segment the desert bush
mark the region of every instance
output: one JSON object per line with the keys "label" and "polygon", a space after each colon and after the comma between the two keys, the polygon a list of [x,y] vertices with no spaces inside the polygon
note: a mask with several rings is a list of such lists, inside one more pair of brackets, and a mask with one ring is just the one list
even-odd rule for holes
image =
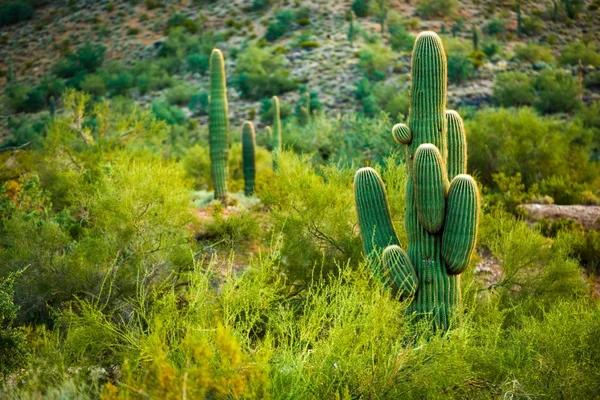
{"label": "desert bush", "polygon": [[48,123],[49,116],[42,114],[37,116],[25,115],[21,115],[15,116],[9,119],[7,126],[10,132],[10,136],[4,141],[3,146],[12,147],[17,147],[26,144],[31,148],[37,148],[42,146],[42,140]]}
{"label": "desert bush", "polygon": [[186,105],[191,101],[195,91],[194,89],[188,86],[184,85],[178,85],[166,91],[165,96],[168,103],[172,105],[177,105],[181,106]]}
{"label": "desert bush", "polygon": [[187,56],[186,61],[187,59],[188,67],[189,71],[197,73],[204,73],[208,70],[209,66],[209,57],[207,54],[199,53],[194,53]]}
{"label": "desert bush", "polygon": [[583,193],[586,190],[586,186],[582,183],[577,182],[570,179],[566,176],[551,176],[544,179],[539,183],[539,190],[541,194],[547,195],[551,196],[556,204],[582,204],[584,200]]}
{"label": "desert bush", "polygon": [[454,53],[448,55],[447,61],[448,69],[448,80],[452,83],[459,84],[473,77],[475,72],[474,71],[474,67],[472,61],[467,57],[460,53]]}
{"label": "desert bush", "polygon": [[353,0],[352,5],[351,3],[351,8],[355,15],[362,18],[369,16],[371,12],[371,0]]}
{"label": "desert bush", "polygon": [[409,33],[404,24],[404,22],[398,14],[394,12],[390,12],[387,20],[390,44],[393,50],[398,51],[411,51],[414,43],[415,39],[413,35]]}
{"label": "desert bush", "polygon": [[487,35],[494,36],[498,36],[504,34],[506,31],[506,27],[507,23],[504,19],[493,18],[491,21],[484,25],[483,30]]}
{"label": "desert bush", "polygon": [[530,42],[523,46],[519,44],[515,48],[515,54],[519,60],[528,62],[533,64],[541,62],[548,63],[554,63],[554,58],[550,49],[544,46],[535,44]]}
{"label": "desert bush", "polygon": [[408,90],[397,83],[385,84],[379,83],[374,86],[373,93],[378,108],[389,114],[391,120],[401,120],[408,116],[409,100],[409,95]]}
{"label": "desert bush", "polygon": [[248,46],[238,54],[235,73],[234,84],[243,97],[256,100],[293,90],[297,87],[297,83],[289,77],[290,72],[285,67],[285,60],[283,56],[279,55],[273,55],[269,49],[252,46]]}
{"label": "desert bush", "polygon": [[34,14],[34,10],[31,5],[24,1],[11,1],[2,3],[0,6],[0,27],[6,26],[28,20],[32,18]]}
{"label": "desert bush", "polygon": [[531,80],[527,74],[518,71],[514,72],[505,72],[497,75],[494,84],[493,93],[492,98],[495,104],[505,107],[511,107],[530,106],[534,104],[535,94]]}
{"label": "desert bush", "polygon": [[[0,327],[2,328],[0,332],[0,377],[5,378],[16,369],[25,365],[27,356],[26,341],[26,336],[23,328],[14,327],[14,325],[19,307],[15,305],[13,300],[14,292],[13,288],[15,280],[20,274],[11,273],[6,277],[0,277]],[[8,181],[1,189],[2,193],[10,192],[16,182]]]}
{"label": "desert bush", "polygon": [[583,81],[584,87],[592,89],[596,89],[600,88],[600,71],[594,71],[589,73],[585,76],[585,77]]}
{"label": "desert bush", "polygon": [[521,23],[522,25],[522,32],[526,35],[531,36],[535,36],[540,34],[543,30],[545,26],[544,21],[540,18],[536,16],[524,16]]}
{"label": "desert bush", "polygon": [[105,95],[107,91],[107,85],[105,81],[104,77],[98,74],[91,74],[86,76],[80,84],[81,90],[90,94],[97,97],[100,97]]}
{"label": "desert bush", "polygon": [[142,94],[171,87],[174,84],[174,80],[165,69],[162,68],[156,63],[139,62],[133,67],[131,72],[135,77],[135,84],[139,92]]}
{"label": "desert bush", "polygon": [[534,103],[535,108],[544,113],[571,112],[575,110],[580,104],[579,95],[580,89],[576,81],[569,72],[558,70],[546,69],[539,74],[534,80],[533,86],[536,91],[537,97]]}
{"label": "desert bush", "polygon": [[194,94],[193,94],[188,105],[188,108],[197,115],[208,115],[209,95],[207,91],[204,91]]}
{"label": "desert bush", "polygon": [[478,177],[478,181],[485,185],[492,185],[492,174],[502,172],[508,177],[520,173],[527,188],[551,176],[568,176],[574,182],[592,182],[597,174],[595,165],[589,162],[590,153],[589,132],[578,122],[565,122],[537,115],[530,107],[515,110],[505,109],[477,111],[472,118],[465,121],[466,128],[469,135],[469,170]]}
{"label": "desert bush", "polygon": [[455,0],[419,0],[416,6],[417,13],[422,17],[427,19],[433,17],[449,16],[453,16],[456,12],[458,7],[458,2]]}
{"label": "desert bush", "polygon": [[187,119],[183,111],[178,107],[170,105],[169,103],[163,100],[154,100],[151,104],[151,109],[153,114],[157,119],[165,122],[170,125],[181,125],[185,123]]}
{"label": "desert bush", "polygon": [[381,44],[367,44],[358,52],[359,60],[359,67],[364,74],[371,80],[381,80],[385,78],[388,69],[391,65],[393,60],[390,50],[385,46]]}
{"label": "desert bush", "polygon": [[490,58],[494,56],[499,55],[502,53],[502,47],[497,41],[493,40],[488,40],[483,43],[482,47],[482,51],[486,56]]}
{"label": "desert bush", "polygon": [[102,66],[106,49],[103,45],[93,45],[90,41],[86,41],[83,45],[79,47],[75,53],[71,53],[55,62],[52,67],[54,74],[61,78],[72,78],[80,74],[92,73]]}
{"label": "desert bush", "polygon": [[584,66],[589,66],[589,65],[597,67],[600,66],[600,53],[597,46],[593,42],[587,43],[579,41],[567,44],[563,49],[559,58],[559,62],[564,65],[578,65],[580,59]]}

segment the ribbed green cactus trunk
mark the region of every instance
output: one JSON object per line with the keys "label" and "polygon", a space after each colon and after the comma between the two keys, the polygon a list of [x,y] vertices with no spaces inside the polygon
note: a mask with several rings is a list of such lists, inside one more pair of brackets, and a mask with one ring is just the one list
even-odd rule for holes
{"label": "ribbed green cactus trunk", "polygon": [[209,140],[211,167],[211,176],[214,188],[214,197],[222,202],[226,202],[227,192],[228,160],[229,132],[228,103],[227,100],[225,71],[223,55],[219,49],[214,49],[211,54],[210,61],[210,88],[209,111]]}
{"label": "ribbed green cactus trunk", "polygon": [[[378,182],[380,189],[374,190],[372,185],[365,184],[365,169],[358,170],[355,179],[355,196],[364,249],[368,260],[382,260],[372,268],[378,274],[388,277],[387,282],[406,297],[412,297],[409,313],[419,316],[431,316],[437,329],[448,329],[460,302],[459,274],[467,267],[475,245],[479,212],[479,196],[476,182],[466,173],[467,151],[463,122],[455,111],[446,111],[447,66],[445,53],[440,38],[434,32],[423,32],[417,37],[412,55],[409,125],[397,124],[392,129],[393,138],[399,143],[406,145],[408,178],[406,190],[406,205],[405,226],[408,236],[407,253],[402,250],[396,236],[394,241],[386,240],[392,229],[387,201],[382,181],[372,176],[371,182]],[[370,175],[377,175],[373,169],[367,169]],[[369,202],[364,199],[365,195],[373,199]]]}
{"label": "ribbed green cactus trunk", "polygon": [[244,183],[245,181],[244,191],[246,196],[250,196],[254,194],[255,186],[256,165],[255,164],[255,150],[256,146],[255,141],[255,132],[253,124],[249,121],[245,121],[242,128],[242,157],[243,161]]}
{"label": "ribbed green cactus trunk", "polygon": [[280,107],[279,100],[277,96],[273,96],[272,101],[273,116],[272,137],[272,149],[273,167],[274,171],[278,171],[278,153],[280,152],[282,143],[282,130],[280,112]]}

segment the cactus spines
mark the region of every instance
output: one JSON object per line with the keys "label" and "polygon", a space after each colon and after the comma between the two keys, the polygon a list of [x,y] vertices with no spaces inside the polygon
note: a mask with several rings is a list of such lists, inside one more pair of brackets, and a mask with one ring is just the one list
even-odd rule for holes
{"label": "cactus spines", "polygon": [[460,174],[455,177],[450,186],[447,201],[446,219],[443,232],[441,254],[447,265],[447,269],[448,273],[453,275],[462,273],[467,266],[475,246],[479,214],[479,197],[477,185],[471,176],[464,174]]}
{"label": "cactus spines", "polygon": [[467,168],[467,146],[466,135],[463,120],[456,111],[448,110],[446,111],[447,129],[448,156],[446,161],[448,174],[448,178],[450,181],[457,175],[464,173]]}
{"label": "cactus spines", "polygon": [[280,113],[280,107],[279,100],[277,96],[273,96],[272,100],[273,118],[273,131],[272,146],[273,168],[276,172],[278,168],[278,154],[281,149],[282,135],[282,131]]}
{"label": "cactus spines", "polygon": [[[405,226],[408,236],[408,246],[405,253],[397,243],[392,243],[379,253],[380,247],[385,245],[385,240],[378,242],[376,247],[365,241],[378,236],[380,227],[389,225],[386,231],[393,231],[387,202],[384,188],[379,188],[377,193],[363,194],[359,200],[359,183],[355,177],[355,190],[358,218],[368,262],[373,263],[380,259],[380,265],[371,266],[375,271],[382,270],[390,283],[405,295],[413,296],[408,312],[421,316],[431,316],[435,328],[444,330],[449,328],[456,309],[460,304],[460,274],[467,266],[475,245],[479,210],[479,197],[476,182],[466,172],[466,142],[463,122],[455,111],[445,111],[446,102],[447,76],[446,56],[440,38],[434,32],[423,32],[417,37],[412,55],[409,123],[408,127],[397,124],[392,131],[395,140],[406,145],[408,178],[406,189],[406,205]],[[364,215],[379,215],[380,221],[375,222],[366,219]],[[371,201],[364,199],[366,195],[373,196]]]}
{"label": "cactus spines", "polygon": [[[376,171],[372,168],[366,167],[358,170],[355,175],[354,182],[354,190],[356,206],[363,245],[364,253],[368,260],[372,257],[377,258],[386,247],[390,245],[400,245],[399,241],[392,223],[386,191],[383,182]],[[381,268],[380,262],[369,262],[369,264],[375,274],[379,276]]]}
{"label": "cactus spines", "polygon": [[391,245],[384,249],[382,256],[382,262],[385,280],[392,287],[406,297],[410,297],[414,295],[418,287],[418,280],[413,265],[405,251],[397,245]]}
{"label": "cactus spines", "polygon": [[415,153],[413,170],[414,198],[419,222],[429,233],[436,233],[441,229],[444,222],[445,212],[445,199],[448,186],[446,168],[441,155],[438,150],[434,145],[428,143],[420,146]]}
{"label": "cactus spines", "polygon": [[214,188],[214,197],[219,200],[225,202],[227,194],[228,156],[229,136],[229,124],[224,61],[223,55],[219,49],[213,49],[210,59],[210,87],[209,110],[209,141],[211,165],[211,176]]}
{"label": "cactus spines", "polygon": [[255,132],[253,124],[249,121],[245,121],[242,127],[242,154],[243,164],[244,180],[245,184],[244,189],[245,196],[250,196],[254,193],[255,185],[256,166],[255,165]]}
{"label": "cactus spines", "polygon": [[412,134],[408,126],[402,123],[398,123],[393,126],[392,131],[392,135],[395,141],[400,144],[409,144],[412,140]]}

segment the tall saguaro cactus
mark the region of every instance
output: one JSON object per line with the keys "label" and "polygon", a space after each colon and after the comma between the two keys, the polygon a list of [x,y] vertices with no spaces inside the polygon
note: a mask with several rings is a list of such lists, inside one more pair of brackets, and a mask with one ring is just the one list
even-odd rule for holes
{"label": "tall saguaro cactus", "polygon": [[372,271],[404,296],[413,299],[409,311],[420,316],[430,315],[438,329],[447,329],[460,302],[460,286],[459,275],[467,267],[475,245],[479,214],[479,195],[477,186],[473,178],[466,174],[467,158],[466,138],[462,118],[454,111],[446,111],[447,70],[446,57],[440,38],[434,32],[423,32],[417,37],[412,56],[409,125],[396,124],[391,133],[397,142],[406,146],[408,178],[406,190],[406,206],[405,227],[408,234],[408,245],[406,253],[402,248],[392,224],[385,188],[376,171],[371,168],[362,168],[357,171],[354,182],[355,198],[365,255]]}
{"label": "tall saguaro cactus", "polygon": [[272,100],[273,118],[273,126],[272,128],[273,132],[272,139],[272,148],[273,168],[276,172],[278,168],[278,154],[281,149],[282,136],[282,132],[280,112],[280,107],[279,100],[277,96],[273,96]]}
{"label": "tall saguaro cactus", "polygon": [[229,134],[229,124],[224,61],[223,55],[219,49],[213,49],[210,59],[210,88],[209,111],[209,141],[211,165],[211,176],[214,188],[214,198],[225,202],[227,195],[228,158]]}
{"label": "tall saguaro cactus", "polygon": [[245,185],[244,190],[246,196],[250,196],[254,193],[255,185],[256,166],[255,165],[255,132],[253,124],[249,121],[245,121],[242,128],[242,150],[243,168]]}

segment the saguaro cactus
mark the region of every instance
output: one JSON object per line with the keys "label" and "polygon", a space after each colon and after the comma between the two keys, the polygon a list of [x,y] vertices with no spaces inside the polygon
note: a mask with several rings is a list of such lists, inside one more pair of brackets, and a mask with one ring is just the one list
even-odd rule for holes
{"label": "saguaro cactus", "polygon": [[211,176],[214,188],[214,198],[225,202],[227,193],[228,159],[229,133],[228,103],[227,100],[224,61],[223,55],[219,49],[213,49],[210,59],[210,87],[209,110],[209,141],[211,165]]}
{"label": "saguaro cactus", "polygon": [[255,162],[255,132],[253,124],[249,121],[245,121],[242,128],[242,148],[243,168],[245,185],[244,190],[246,196],[250,196],[254,193],[256,169]]}
{"label": "saguaro cactus", "polygon": [[460,304],[460,287],[459,274],[467,267],[475,245],[479,214],[479,196],[477,186],[473,178],[466,174],[467,151],[464,127],[460,116],[454,111],[446,111],[447,68],[445,52],[439,37],[434,32],[423,32],[417,37],[413,51],[411,69],[412,81],[410,97],[409,126],[398,124],[393,127],[392,134],[397,143],[406,145],[408,178],[406,190],[406,206],[405,227],[408,234],[407,253],[402,249],[392,224],[384,184],[372,168],[363,168],[357,171],[354,182],[356,206],[365,255],[374,273],[403,295],[412,299],[409,312],[420,316],[431,315],[437,329],[448,329],[453,313]]}
{"label": "saguaro cactus", "polygon": [[273,96],[272,100],[273,118],[273,126],[272,128],[273,132],[272,139],[272,148],[273,168],[276,172],[278,168],[278,154],[281,149],[282,136],[282,132],[280,112],[280,107],[279,100],[277,96]]}

